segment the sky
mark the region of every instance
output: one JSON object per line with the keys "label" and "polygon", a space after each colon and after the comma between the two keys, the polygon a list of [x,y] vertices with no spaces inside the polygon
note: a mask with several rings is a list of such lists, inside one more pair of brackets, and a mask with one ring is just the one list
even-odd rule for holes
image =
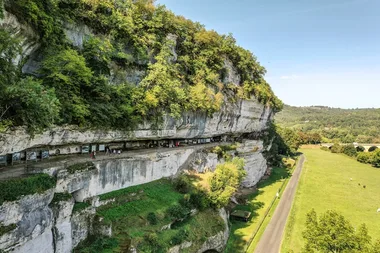
{"label": "sky", "polygon": [[270,84],[276,95],[287,104],[297,106],[321,105],[333,107],[348,108],[380,108],[380,0],[157,0],[156,4],[163,4],[176,14],[204,24],[207,29],[212,29],[222,34],[232,33],[240,46],[250,50],[267,70],[266,79]]}

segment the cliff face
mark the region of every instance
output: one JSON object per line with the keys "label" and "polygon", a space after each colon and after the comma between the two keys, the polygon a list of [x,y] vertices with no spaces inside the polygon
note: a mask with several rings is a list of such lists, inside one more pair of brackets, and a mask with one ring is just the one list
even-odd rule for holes
{"label": "cliff face", "polygon": [[[207,170],[214,170],[217,164],[221,162],[216,155],[200,145],[181,148],[154,150],[148,150],[140,154],[123,155],[119,157],[111,157],[95,161],[95,170],[68,173],[64,161],[40,166],[41,171],[57,177],[57,187],[42,194],[24,196],[17,201],[3,203],[0,207],[0,226],[16,225],[14,230],[0,235],[0,251],[24,253],[57,252],[68,253],[89,235],[112,235],[112,228],[97,228],[93,226],[97,207],[103,204],[98,196],[102,194],[168,177],[173,177],[185,169],[194,169],[200,172]],[[15,127],[0,134],[0,156],[43,147],[50,150],[71,145],[91,144],[95,143],[102,144],[117,142],[148,140],[168,140],[209,138],[218,136],[231,136],[239,139],[240,144],[236,150],[239,156],[245,158],[247,175],[243,183],[243,187],[252,187],[262,178],[267,168],[267,163],[263,155],[265,147],[259,137],[266,129],[268,124],[273,119],[274,110],[268,103],[264,103],[251,94],[250,99],[240,99],[230,90],[226,92],[221,109],[212,114],[205,112],[183,112],[179,118],[174,118],[165,113],[162,123],[157,126],[147,121],[129,131],[96,129],[98,130],[85,129],[70,125],[52,127],[38,134],[31,136],[24,127]],[[39,51],[41,46],[39,34],[29,25],[21,22],[10,12],[4,11],[4,18],[0,20],[0,28],[11,29],[22,45],[22,53],[14,59],[15,65],[23,59],[27,59],[22,66],[22,73],[37,75],[43,58]],[[137,86],[147,75],[148,70],[136,66],[126,69],[111,63],[108,79],[110,85],[117,85],[126,81]],[[97,35],[89,25],[63,22],[63,32],[69,43],[80,51],[89,37]],[[232,62],[226,58],[222,63],[225,73],[220,83],[233,86],[232,90],[242,85],[242,77]],[[200,253],[209,250],[222,250],[228,238],[228,225],[226,229],[212,236],[198,249]],[[177,35],[169,34],[164,38],[173,41],[169,62],[174,63],[180,56],[176,51]],[[80,212],[73,212],[74,203],[84,201],[92,204]],[[54,193],[67,193],[72,196],[68,199],[52,203]],[[173,252],[180,252],[192,243],[187,242],[180,246],[173,248]],[[227,214],[222,210],[221,215],[227,225]]]}
{"label": "cliff face", "polygon": [[[0,236],[0,250],[7,252],[27,252],[32,253],[47,252],[69,252],[89,235],[111,235],[113,229],[109,227],[103,228],[95,227],[95,212],[96,208],[107,203],[99,200],[99,195],[132,186],[150,182],[165,177],[172,177],[184,169],[194,168],[199,171],[214,170],[219,161],[215,155],[199,147],[179,149],[173,149],[163,152],[152,151],[142,155],[137,155],[127,158],[111,158],[95,162],[95,169],[87,171],[78,171],[72,174],[62,167],[46,167],[44,171],[52,174],[58,171],[56,187],[44,193],[26,196],[17,201],[11,202],[6,202],[0,206],[0,223],[4,226],[15,224],[17,228]],[[239,152],[244,152],[244,156],[247,160],[248,181],[244,184],[253,185],[263,176],[266,166],[259,168],[264,160],[261,155],[262,147],[261,142],[253,141],[247,141],[240,145]],[[228,230],[226,213],[221,210],[221,215],[225,221],[226,229],[209,238],[200,248],[198,252],[203,252],[210,249],[222,250],[228,238]],[[74,201],[92,203],[85,210],[73,212]],[[70,199],[52,202],[54,193],[71,193]]]}

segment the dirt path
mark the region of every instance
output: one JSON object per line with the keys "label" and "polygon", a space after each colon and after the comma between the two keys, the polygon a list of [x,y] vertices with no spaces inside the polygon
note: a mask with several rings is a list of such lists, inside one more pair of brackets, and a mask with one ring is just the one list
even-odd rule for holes
{"label": "dirt path", "polygon": [[257,253],[279,253],[280,251],[282,239],[288,215],[289,215],[292,204],[296,191],[305,158],[302,154],[297,164],[297,167],[284,192],[279,203],[275,212],[271,220],[265,230],[254,252]]}

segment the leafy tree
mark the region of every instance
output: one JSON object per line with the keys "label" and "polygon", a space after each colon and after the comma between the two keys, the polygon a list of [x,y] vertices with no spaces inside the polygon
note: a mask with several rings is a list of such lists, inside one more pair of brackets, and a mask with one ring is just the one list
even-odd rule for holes
{"label": "leafy tree", "polygon": [[373,153],[372,151],[371,157],[372,155],[371,160],[371,164],[375,167],[380,168],[380,149],[376,149]]}
{"label": "leafy tree", "polygon": [[230,162],[227,162],[223,164],[219,164],[216,169],[213,175],[209,180],[210,188],[209,197],[211,202],[215,207],[220,208],[225,206],[228,204],[231,197],[236,191],[246,174],[244,167],[245,164],[244,159],[236,157]]}
{"label": "leafy tree", "polygon": [[342,153],[343,153],[349,156],[353,157],[357,155],[357,151],[354,145],[353,144],[350,144],[342,146]]}
{"label": "leafy tree", "polygon": [[330,148],[331,152],[334,153],[341,153],[343,148],[340,144],[336,143],[334,143]]}
{"label": "leafy tree", "polygon": [[85,98],[86,96],[93,88],[91,83],[93,76],[91,69],[86,66],[85,58],[79,54],[76,50],[68,49],[51,55],[42,64],[41,72],[44,76],[44,85],[55,88],[58,98],[62,106],[61,117],[64,121],[64,122],[82,125],[86,122],[85,118],[90,115],[89,105]]}
{"label": "leafy tree", "polygon": [[368,152],[360,152],[357,157],[357,161],[358,161],[362,163],[372,163],[372,154]]}
{"label": "leafy tree", "polygon": [[56,122],[59,117],[59,105],[60,105],[53,88],[49,89],[42,86],[41,81],[37,81],[30,77],[22,80],[15,85],[8,86],[7,93],[11,101],[11,110],[18,118],[14,120],[22,120],[18,123],[28,126],[30,132],[34,133],[42,130],[45,128],[50,126]]}
{"label": "leafy tree", "polygon": [[356,233],[354,227],[339,213],[330,210],[320,216],[319,221],[316,213],[314,209],[307,214],[306,223],[306,228],[302,235],[306,239],[305,252],[313,252],[314,250],[320,252],[330,252],[334,253],[345,252],[366,252],[371,246],[370,244],[371,238],[368,234],[368,230],[364,223],[361,225]]}

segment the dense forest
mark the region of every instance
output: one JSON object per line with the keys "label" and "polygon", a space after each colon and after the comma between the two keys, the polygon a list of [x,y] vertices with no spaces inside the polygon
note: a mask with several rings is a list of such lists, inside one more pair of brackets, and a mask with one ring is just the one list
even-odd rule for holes
{"label": "dense forest", "polygon": [[380,143],[380,109],[346,109],[332,108],[320,106],[304,107],[296,107],[285,105],[283,110],[275,116],[275,120],[277,124],[283,127],[291,128],[298,133],[303,143],[335,142],[348,143],[358,142],[359,143]]}
{"label": "dense forest", "polygon": [[[262,103],[272,107],[276,112],[282,108],[282,103],[274,94],[264,78],[266,71],[259,63],[252,53],[238,46],[232,35],[220,35],[214,31],[206,30],[203,25],[175,15],[163,6],[155,4],[153,0],[0,0],[0,16],[4,18],[4,11],[15,15],[20,23],[30,26],[38,38],[39,47],[33,60],[38,62],[39,68],[32,72],[23,71],[23,65],[28,61],[30,56],[23,55],[22,46],[19,36],[15,36],[10,27],[0,26],[0,119],[0,132],[11,126],[27,126],[30,132],[36,132],[53,125],[70,124],[84,127],[130,129],[144,120],[156,120],[165,114],[178,118],[183,111],[195,111],[211,114],[219,110],[226,101],[234,102],[238,99],[248,99],[253,95]],[[90,31],[82,46],[75,46],[67,37],[65,31],[72,26],[87,27]],[[240,77],[239,86],[225,81],[228,70],[226,61],[233,65]],[[141,77],[136,84],[124,77],[129,73],[138,73]]]}

